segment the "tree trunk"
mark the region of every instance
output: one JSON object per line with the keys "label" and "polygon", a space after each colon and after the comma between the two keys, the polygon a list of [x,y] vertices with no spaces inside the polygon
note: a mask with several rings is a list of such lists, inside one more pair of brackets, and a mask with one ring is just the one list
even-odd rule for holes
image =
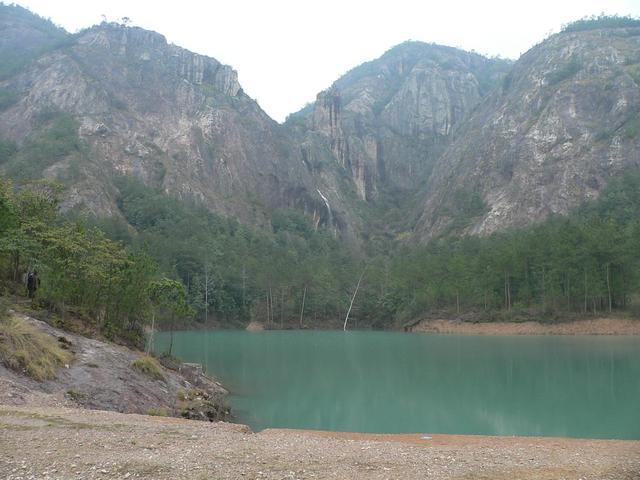
{"label": "tree trunk", "polygon": [[155,324],[155,312],[153,312],[152,315],[152,322],[151,331],[149,339],[149,342],[147,346],[147,352],[145,353],[149,354],[152,347],[154,334]]}
{"label": "tree trunk", "polygon": [[606,278],[608,294],[608,310],[610,314],[612,311],[612,296],[611,292],[610,275],[610,263],[607,263],[606,268]]}
{"label": "tree trunk", "polygon": [[280,329],[283,329],[284,317],[284,287],[281,287],[280,304],[281,309],[280,320]]}
{"label": "tree trunk", "polygon": [[270,324],[270,314],[269,301],[269,297],[268,292],[266,289],[265,291],[266,306],[267,320],[267,324]]}
{"label": "tree trunk", "polygon": [[242,303],[243,309],[245,308],[246,304],[246,268],[244,264],[243,263],[242,272]]}
{"label": "tree trunk", "polygon": [[347,324],[349,316],[351,310],[356,296],[362,279],[366,270],[366,267],[364,268],[359,278],[356,288],[352,297],[351,300],[345,319],[343,327],[343,331],[346,331]]}
{"label": "tree trunk", "polygon": [[459,290],[456,290],[456,307],[457,313],[459,316],[460,312],[460,301]]}
{"label": "tree trunk", "polygon": [[20,257],[20,253],[17,249],[14,253],[14,271],[13,273],[14,281],[18,282],[19,280],[19,273]]}
{"label": "tree trunk", "polygon": [[584,302],[583,311],[586,315],[588,308],[588,303],[587,280],[587,273],[585,268],[584,271]]}
{"label": "tree trunk", "polygon": [[543,311],[546,311],[546,293],[545,274],[545,269],[543,266],[542,271],[542,295]]}
{"label": "tree trunk", "polygon": [[299,328],[302,329],[303,327],[303,320],[305,304],[307,290],[307,286],[305,285],[303,293],[303,297],[302,301],[300,317]]}
{"label": "tree trunk", "polygon": [[206,265],[205,266],[205,324],[209,323],[208,322],[208,273],[208,269]]}
{"label": "tree trunk", "polygon": [[175,321],[175,317],[173,313],[171,316],[170,331],[170,339],[169,352],[169,356],[172,356],[172,351],[174,340]]}

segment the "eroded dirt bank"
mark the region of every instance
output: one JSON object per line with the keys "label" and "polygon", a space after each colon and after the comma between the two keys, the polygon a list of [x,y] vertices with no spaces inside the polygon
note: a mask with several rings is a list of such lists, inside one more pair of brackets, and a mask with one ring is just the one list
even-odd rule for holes
{"label": "eroded dirt bank", "polygon": [[211,423],[101,411],[55,408],[0,406],[0,478],[14,480],[35,478],[40,479],[139,479],[448,479],[489,480],[524,479],[597,479],[628,480],[640,478],[640,441],[590,440],[515,437],[435,436],[422,440],[420,435],[384,436],[279,430],[267,430],[255,435],[242,426],[224,423]]}
{"label": "eroded dirt bank", "polygon": [[640,321],[636,320],[609,318],[598,318],[551,324],[532,321],[520,322],[468,322],[445,319],[433,319],[423,320],[412,326],[407,328],[410,332],[425,333],[466,334],[509,335],[640,335]]}
{"label": "eroded dirt bank", "polygon": [[195,402],[180,401],[191,392],[201,392],[222,398],[227,392],[221,385],[202,375],[187,375],[174,370],[163,368],[159,379],[132,368],[134,363],[142,354],[119,345],[88,338],[55,328],[46,323],[19,313],[11,312],[15,316],[55,339],[64,339],[64,343],[73,354],[73,358],[66,368],[60,368],[55,379],[36,381],[21,373],[8,369],[0,361],[0,404],[21,405],[82,407],[103,410],[112,410],[127,413],[147,413],[151,411],[168,415],[179,415],[186,408],[193,409]]}

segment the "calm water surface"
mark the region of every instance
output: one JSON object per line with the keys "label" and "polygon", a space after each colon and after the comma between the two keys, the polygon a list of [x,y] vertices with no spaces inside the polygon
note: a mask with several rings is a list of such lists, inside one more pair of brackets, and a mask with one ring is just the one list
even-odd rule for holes
{"label": "calm water surface", "polygon": [[[377,332],[278,331],[266,332],[222,331],[192,332],[174,333],[174,353],[186,361],[203,363],[233,392],[230,402],[238,420],[258,430],[270,427],[306,428],[345,431],[393,433],[414,432],[465,434],[566,436],[578,437],[640,439],[640,337],[600,337],[429,335]],[[156,351],[162,351],[168,345],[169,333],[157,336]]]}

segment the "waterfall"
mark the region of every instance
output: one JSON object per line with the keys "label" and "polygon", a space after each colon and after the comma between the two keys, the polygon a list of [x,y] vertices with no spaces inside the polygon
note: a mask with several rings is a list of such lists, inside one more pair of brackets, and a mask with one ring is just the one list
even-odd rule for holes
{"label": "waterfall", "polygon": [[326,206],[328,213],[328,220],[327,224],[329,227],[333,224],[331,207],[327,199],[318,188],[317,191],[319,195],[320,195]]}

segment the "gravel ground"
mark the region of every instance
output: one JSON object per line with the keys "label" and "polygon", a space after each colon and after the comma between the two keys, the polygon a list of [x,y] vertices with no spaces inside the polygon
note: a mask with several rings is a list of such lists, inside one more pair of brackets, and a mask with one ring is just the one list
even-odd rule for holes
{"label": "gravel ground", "polygon": [[243,426],[224,423],[208,423],[169,418],[55,407],[32,407],[0,406],[0,478],[11,480],[38,479],[330,479],[463,479],[471,480],[542,479],[597,479],[628,480],[640,478],[640,441],[587,440],[519,437],[492,437],[434,435],[426,439],[421,435],[368,435],[282,430],[266,430],[255,435]]}

